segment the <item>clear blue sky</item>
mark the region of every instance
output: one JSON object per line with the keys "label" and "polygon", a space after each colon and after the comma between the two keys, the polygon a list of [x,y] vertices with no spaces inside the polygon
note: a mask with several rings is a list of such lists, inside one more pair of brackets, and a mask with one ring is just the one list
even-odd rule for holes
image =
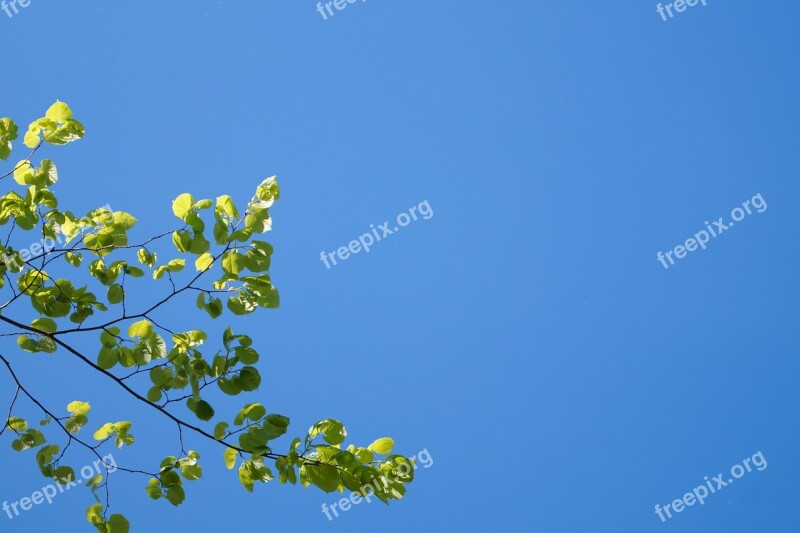
{"label": "clear blue sky", "polygon": [[[0,12],[3,49],[0,113],[27,124],[56,99],[67,101],[88,129],[83,142],[43,153],[59,163],[61,204],[80,212],[108,203],[141,219],[135,234],[143,237],[173,224],[170,201],[181,192],[246,199],[263,177],[278,174],[284,195],[274,210],[272,277],[282,293],[282,307],[241,321],[263,353],[261,398],[270,410],[291,415],[298,436],[317,419],[335,416],[345,421],[356,443],[391,434],[404,454],[427,449],[434,459],[400,503],[360,505],[329,523],[320,507],[337,499],[314,489],[268,485],[249,496],[223,466],[219,448],[186,436],[202,455],[207,480],[187,485],[188,501],[179,509],[147,499],[142,478],[114,474],[112,508],[131,517],[134,531],[223,531],[231,519],[248,531],[295,531],[794,532],[798,470],[798,196],[798,3],[710,0],[663,22],[653,1],[356,2],[324,21],[313,1],[33,2],[12,18]],[[58,407],[73,399],[92,401],[94,424],[121,413],[135,421],[136,447],[114,453],[120,465],[146,467],[177,450],[175,425],[116,393],[115,387],[63,355],[31,357],[6,342],[2,347],[43,400]],[[90,496],[83,487],[10,521],[0,514],[1,531],[81,531]],[[427,199],[434,214],[328,270],[318,258]],[[761,450],[769,467],[753,472],[662,524],[653,507],[666,504]],[[655,259],[760,192],[768,205],[667,270]],[[2,438],[0,500],[15,501],[43,486],[32,454],[18,456]],[[189,329],[194,314],[176,309],[172,323]],[[1,375],[0,410],[12,394],[7,376]],[[87,353],[96,350],[96,339],[80,340]]]}

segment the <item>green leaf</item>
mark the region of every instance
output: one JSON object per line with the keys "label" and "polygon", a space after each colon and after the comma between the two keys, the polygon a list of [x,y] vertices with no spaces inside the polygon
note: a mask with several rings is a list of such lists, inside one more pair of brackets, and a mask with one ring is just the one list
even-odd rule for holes
{"label": "green leaf", "polygon": [[26,147],[33,149],[39,144],[40,140],[40,130],[38,127],[33,129],[29,129],[26,133],[23,141]]}
{"label": "green leaf", "polygon": [[390,454],[394,447],[394,443],[393,439],[389,438],[380,438],[373,442],[368,448],[369,450],[382,455],[386,455]]}
{"label": "green leaf", "polygon": [[195,413],[200,420],[207,421],[211,420],[214,416],[215,412],[211,405],[207,401],[201,400],[195,403]]}
{"label": "green leaf", "polygon": [[180,272],[185,266],[185,260],[181,258],[170,260],[166,265],[164,265],[159,267],[155,270],[153,275],[154,279],[159,279],[166,270],[172,273]]}
{"label": "green leaf", "polygon": [[253,241],[251,250],[247,252],[246,256],[249,270],[253,272],[265,272],[269,270],[271,261],[271,254],[273,253],[273,249],[271,245],[265,242],[259,241]]}
{"label": "green leaf", "polygon": [[23,419],[16,417],[12,417],[7,420],[6,426],[17,432],[22,432],[26,430],[28,426],[27,422]]}
{"label": "green leaf", "polygon": [[124,269],[125,273],[133,277],[142,277],[144,276],[144,272],[139,268],[134,266],[126,266]]}
{"label": "green leaf", "polygon": [[261,200],[268,203],[267,207],[280,198],[280,193],[276,176],[271,177],[266,179],[256,188],[256,196]]}
{"label": "green leaf", "polygon": [[93,438],[98,441],[102,441],[108,439],[114,434],[115,430],[115,425],[111,423],[106,423],[93,434]]}
{"label": "green leaf", "polygon": [[210,249],[210,244],[201,233],[197,233],[192,239],[189,248],[189,252],[193,254],[202,254],[206,252]]}
{"label": "green leaf", "polygon": [[33,320],[31,324],[32,327],[46,333],[53,333],[57,330],[57,326],[55,321],[51,319],[47,318],[38,318]]}
{"label": "green leaf", "polygon": [[[178,485],[182,483],[179,475],[172,470],[176,461],[175,457],[171,457],[166,459],[161,465],[170,469],[164,473],[161,478],[161,483],[166,487],[170,487]],[[162,468],[162,472],[164,471]]]}
{"label": "green leaf", "polygon": [[217,382],[221,391],[226,394],[234,396],[239,394],[242,392],[242,388],[239,386],[235,380],[226,378],[222,378]]}
{"label": "green leaf", "polygon": [[229,232],[229,228],[222,220],[218,220],[215,224],[213,229],[213,233],[216,243],[221,245],[227,243],[230,237]]}
{"label": "green leaf", "polygon": [[90,524],[97,526],[104,524],[103,511],[102,505],[98,503],[93,505],[87,509],[86,513],[86,517]]}
{"label": "green leaf", "polygon": [[69,480],[71,481],[76,479],[75,472],[71,467],[67,466],[63,466],[56,468],[53,477],[58,480]]}
{"label": "green leaf", "polygon": [[156,387],[160,387],[166,384],[170,378],[171,374],[170,370],[162,367],[155,367],[150,370],[150,376],[151,380]]}
{"label": "green leaf", "polygon": [[230,425],[226,422],[220,422],[215,426],[214,433],[216,440],[222,440],[225,436],[227,434],[227,430]]}
{"label": "green leaf", "polygon": [[216,318],[222,314],[223,308],[222,301],[218,298],[211,298],[207,304],[205,302],[203,305],[203,309],[205,309],[212,318]]}
{"label": "green leaf", "polygon": [[63,123],[71,119],[72,119],[72,112],[68,105],[57,100],[46,112],[45,117],[51,121]]}
{"label": "green leaf", "polygon": [[213,264],[214,258],[210,253],[206,252],[197,258],[195,262],[197,272],[198,271],[205,271]]}
{"label": "green leaf", "polygon": [[168,488],[166,495],[166,499],[171,503],[176,506],[180,505],[185,499],[185,493],[182,487],[178,485],[175,485]]}
{"label": "green leaf", "polygon": [[52,338],[48,337],[42,337],[39,341],[39,349],[46,353],[53,353],[57,350],[57,346],[55,342]]}
{"label": "green leaf", "polygon": [[37,352],[39,347],[39,343],[27,335],[20,335],[17,340],[18,345],[24,350],[30,352]]}
{"label": "green leaf", "polygon": [[251,392],[257,390],[261,382],[261,376],[256,368],[247,366],[242,368],[239,376],[236,380],[237,385],[244,391]]}
{"label": "green leaf", "polygon": [[276,414],[269,414],[263,422],[263,427],[264,435],[268,441],[278,438],[286,433],[291,420],[284,416]]}
{"label": "green leaf", "polygon": [[258,459],[253,459],[255,460],[243,462],[239,469],[239,478],[242,485],[250,492],[253,492],[254,482],[268,482],[273,479],[272,472],[264,465],[262,460]]}
{"label": "green leaf", "polygon": [[154,267],[156,260],[156,255],[143,248],[138,250],[137,254],[137,258],[140,263],[151,268]]}
{"label": "green leaf", "polygon": [[153,329],[153,325],[147,320],[142,320],[132,324],[128,330],[128,336],[132,338],[137,337],[144,340],[150,338],[154,333]]}
{"label": "green leaf", "polygon": [[129,533],[130,526],[128,520],[122,515],[118,514],[114,514],[110,516],[110,517],[106,525],[107,533]]}
{"label": "green leaf", "polygon": [[67,407],[67,411],[76,416],[83,415],[87,415],[91,409],[90,404],[85,402],[75,401],[70,403]]}
{"label": "green leaf", "polygon": [[173,202],[172,207],[174,215],[179,219],[183,220],[186,215],[192,208],[194,204],[194,199],[192,195],[188,193],[185,193],[178,196]]}
{"label": "green leaf", "polygon": [[366,464],[372,463],[374,460],[374,453],[366,448],[355,448],[355,454],[361,463]]}
{"label": "green leaf", "polygon": [[222,266],[225,271],[237,277],[241,271],[245,269],[247,264],[245,256],[240,254],[236,251],[233,251],[224,253],[222,260]]}
{"label": "green leaf", "polygon": [[81,266],[83,256],[79,253],[73,252],[67,252],[65,255],[65,260],[72,265],[76,267]]}
{"label": "green leaf", "polygon": [[161,499],[162,495],[162,489],[161,484],[159,480],[155,478],[151,478],[148,482],[146,489],[146,491],[149,497],[155,500]]}
{"label": "green leaf", "polygon": [[112,225],[117,228],[124,230],[128,230],[132,228],[136,223],[137,219],[128,213],[119,211],[113,213],[113,220]]}
{"label": "green leaf", "polygon": [[158,386],[154,386],[149,389],[147,394],[147,398],[149,402],[156,403],[162,400],[163,394],[161,388]]}
{"label": "green leaf", "polygon": [[234,468],[236,461],[238,453],[234,448],[227,448],[224,453],[223,458],[224,456],[224,461],[226,468],[230,470]]}
{"label": "green leaf", "polygon": [[235,425],[241,425],[245,419],[248,419],[255,422],[266,416],[266,409],[259,403],[247,404],[237,415],[234,421]]}
{"label": "green leaf", "polygon": [[181,472],[186,479],[192,481],[200,479],[202,476],[202,470],[200,466],[195,464],[186,465],[181,467]]}
{"label": "green leaf", "polygon": [[191,235],[185,230],[182,230],[173,232],[172,240],[174,245],[178,251],[182,252],[186,252],[190,249],[192,241]]}
{"label": "green leaf", "polygon": [[122,302],[124,297],[124,291],[121,285],[117,284],[112,284],[109,288],[107,294],[108,301],[112,304],[116,304]]}
{"label": "green leaf", "polygon": [[329,419],[320,421],[310,428],[306,439],[309,444],[317,435],[322,434],[325,441],[334,446],[341,444],[345,439],[347,434],[344,425],[338,420]]}
{"label": "green leaf", "polygon": [[224,214],[230,218],[239,218],[239,214],[230,196],[226,195],[223,195],[216,198],[216,212],[219,214]]}
{"label": "green leaf", "polygon": [[118,337],[120,329],[116,327],[110,327],[103,330],[100,335],[100,340],[104,347],[111,348],[117,345]]}
{"label": "green leaf", "polygon": [[240,346],[235,349],[235,354],[239,359],[239,361],[246,365],[253,365],[257,363],[259,359],[258,353],[253,349],[249,347]]}
{"label": "green leaf", "polygon": [[101,350],[98,357],[98,366],[106,370],[112,369],[119,361],[119,356],[117,350],[104,347]]}
{"label": "green leaf", "polygon": [[75,120],[71,119],[67,119],[63,121],[58,121],[60,125],[53,124],[53,121],[48,120],[40,123],[38,127],[43,129],[45,133],[44,140],[48,143],[54,145],[62,145],[70,143],[83,137],[85,132],[82,124]]}
{"label": "green leaf", "polygon": [[0,160],[7,160],[12,151],[12,142],[18,138],[18,126],[9,118],[2,118],[0,121]]}
{"label": "green leaf", "polygon": [[333,446],[341,444],[345,440],[347,433],[344,426],[341,422],[334,420],[330,420],[327,427],[325,429],[323,436],[324,440]]}
{"label": "green leaf", "polygon": [[307,465],[301,466],[301,478],[305,478],[306,481],[315,485],[324,491],[329,493],[337,490],[341,482],[341,478],[339,472],[335,467],[327,465]]}

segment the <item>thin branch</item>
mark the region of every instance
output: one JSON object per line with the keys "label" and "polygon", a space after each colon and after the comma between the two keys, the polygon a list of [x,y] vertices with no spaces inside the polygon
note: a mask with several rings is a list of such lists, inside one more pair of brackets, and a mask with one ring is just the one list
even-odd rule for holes
{"label": "thin branch", "polygon": [[[162,407],[148,400],[125,383],[123,379],[116,376],[107,370],[100,367],[75,349],[53,334],[43,332],[4,316],[0,314],[0,320],[24,330],[36,333],[50,338],[57,344],[97,371],[110,378],[135,398],[148,405],[179,425],[223,446],[234,449],[241,454],[249,454],[253,453],[223,439],[218,440],[214,435],[200,428],[183,420]],[[327,464],[321,462],[302,457],[305,465],[322,466]],[[289,455],[269,453],[262,456],[270,459],[287,458]]]}
{"label": "thin branch", "polygon": [[[252,453],[231,444],[217,440],[213,435],[200,428],[182,420],[165,409],[151,402],[127,385],[124,381],[107,370],[102,368],[59,338],[53,334],[49,334],[25,325],[7,317],[0,315],[0,320],[25,330],[33,332],[50,338],[57,344],[97,371],[105,375],[114,381],[135,398],[157,410],[170,419],[187,429],[189,429],[209,439],[228,447],[233,448],[241,452]],[[276,455],[274,457],[266,456],[272,458],[285,457]]]}
{"label": "thin branch", "polygon": [[[97,450],[103,443],[102,442],[96,446],[91,446],[71,433],[57,416],[48,409],[27,390],[22,384],[13,369],[10,363],[4,356],[0,354],[0,359],[6,366],[19,391],[25,394],[39,409],[56,422],[69,439],[65,447],[64,453],[73,441],[78,443],[95,455],[104,466],[106,474],[104,483],[106,502],[106,508],[110,507],[109,483],[109,465]],[[132,470],[117,466],[116,469],[131,473],[143,473],[153,477],[157,477],[157,475],[140,471]],[[58,460],[63,457],[62,453]]]}
{"label": "thin branch", "polygon": [[[70,248],[54,248],[41,254],[32,257],[25,262],[26,264],[39,258],[54,254],[63,254],[71,252],[89,252],[108,251],[143,248],[154,241],[164,237],[173,233],[174,229],[155,236],[139,244],[127,245],[120,245],[112,244],[107,246],[95,248],[81,247],[74,246]],[[75,242],[77,244],[83,241],[86,235],[82,235],[83,238]]]}
{"label": "thin branch", "polygon": [[189,289],[202,275],[209,271],[219,258],[230,249],[231,245],[229,243],[225,249],[212,259],[212,263],[205,270],[201,271],[185,286],[176,290],[173,285],[173,292],[168,295],[148,309],[143,312],[131,315],[123,316],[100,325],[86,328],[73,328],[57,331],[53,335],[55,336],[78,332],[88,332],[103,329],[128,319],[143,318],[166,303],[174,297]]}
{"label": "thin branch", "polygon": [[12,413],[14,407],[18,398],[21,388],[18,384],[13,398],[9,408],[7,418],[6,416],[6,421],[4,421],[2,429],[0,429],[0,437],[5,432],[8,427],[8,420],[10,420]]}
{"label": "thin branch", "polygon": [[40,140],[36,147],[34,147],[28,157],[23,160],[19,163],[11,170],[4,174],[0,176],[0,180],[4,179],[12,175],[21,167],[24,162],[30,162],[30,160],[35,154],[43,144],[46,137],[46,134],[43,139]]}

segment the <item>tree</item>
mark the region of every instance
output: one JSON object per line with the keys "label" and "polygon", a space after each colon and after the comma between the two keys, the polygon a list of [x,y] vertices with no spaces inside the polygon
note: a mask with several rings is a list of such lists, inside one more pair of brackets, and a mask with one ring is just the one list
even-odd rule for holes
{"label": "tree", "polygon": [[[32,454],[42,474],[61,485],[76,481],[76,471],[66,463],[71,446],[84,448],[97,458],[101,473],[86,481],[96,500],[85,516],[100,532],[128,532],[130,522],[121,514],[110,514],[108,475],[112,463],[101,455],[104,446],[133,446],[135,426],[130,420],[93,423],[91,437],[84,435],[92,406],[79,399],[68,404],[65,411],[43,404],[14,368],[14,359],[30,354],[65,353],[97,372],[98,379],[111,380],[120,392],[148,405],[154,416],[166,417],[178,426],[181,453],[158,461],[149,469],[114,464],[113,469],[146,477],[145,492],[154,500],[163,499],[176,506],[186,499],[182,483],[203,477],[199,453],[184,448],[185,437],[218,442],[226,468],[237,469],[242,486],[252,492],[255,484],[273,480],[272,464],[281,483],[314,485],[327,492],[351,490],[364,496],[371,492],[384,503],[403,497],[406,483],[413,481],[413,463],[406,457],[392,453],[393,439],[382,438],[365,447],[343,446],[347,433],[342,423],[332,419],[321,420],[279,452],[272,442],[288,433],[289,417],[269,412],[259,403],[248,403],[231,419],[219,420],[212,404],[216,393],[233,396],[257,391],[262,378],[256,366],[260,356],[250,337],[227,327],[212,337],[198,329],[176,331],[156,317],[162,309],[196,295],[197,310],[215,320],[279,307],[279,295],[268,274],[273,248],[255,237],[271,229],[270,207],[280,196],[275,176],[264,180],[241,212],[230,196],[197,200],[189,193],[181,194],[171,204],[179,226],[134,244],[130,234],[138,221],[132,214],[103,207],[81,217],[60,208],[52,188],[58,180],[56,164],[45,158],[36,167],[32,159],[45,145],[63,146],[84,137],[84,128],[66,104],[58,101],[39,119],[32,122],[22,140],[31,153],[0,178],[12,178],[22,188],[0,196],[0,225],[9,227],[9,237],[0,249],[0,322],[8,328],[0,336],[16,337],[20,352],[0,357],[14,385],[7,420],[0,432],[17,452]],[[8,161],[19,127],[9,117],[0,119],[0,160]],[[131,309],[129,294],[155,294],[166,289],[166,293],[141,309]],[[38,429],[18,412],[26,405],[43,415]],[[72,342],[79,335],[97,339],[91,352]],[[176,257],[160,260],[163,250]]]}

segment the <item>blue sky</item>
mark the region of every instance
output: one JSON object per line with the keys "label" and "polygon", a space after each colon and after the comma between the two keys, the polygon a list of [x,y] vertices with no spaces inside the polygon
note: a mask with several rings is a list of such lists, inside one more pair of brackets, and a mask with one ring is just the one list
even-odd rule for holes
{"label": "blue sky", "polygon": [[[82,142],[42,152],[59,164],[61,205],[82,212],[107,203],[140,218],[134,234],[143,238],[174,225],[169,202],[183,191],[205,198],[227,193],[244,202],[263,178],[278,174],[283,196],[274,209],[272,278],[281,291],[282,307],[238,321],[262,352],[263,389],[251,399],[292,417],[292,436],[324,417],[340,418],[358,444],[389,434],[408,456],[427,449],[433,459],[400,503],[359,505],[330,523],[320,509],[338,498],[314,490],[268,484],[249,496],[223,466],[219,446],[186,436],[203,457],[205,480],[187,486],[188,501],[178,509],[146,498],[143,479],[118,473],[112,479],[112,510],[129,516],[134,530],[220,531],[232,521],[255,531],[674,531],[793,532],[798,457],[797,208],[798,48],[797,3],[707,2],[663,22],[653,2],[474,2],[356,2],[324,20],[312,1],[33,2],[11,18],[0,12],[4,50],[0,113],[26,125],[57,99],[68,102],[88,130]],[[133,419],[137,446],[113,454],[121,465],[145,468],[178,451],[175,425],[119,394],[117,387],[60,353],[49,357],[24,355],[11,340],[1,346],[43,401],[58,407],[76,398],[93,403],[92,423],[112,417]],[[81,487],[9,521],[0,514],[2,531],[81,530],[91,495]],[[425,200],[433,213],[329,270],[319,258]],[[666,270],[656,259],[759,193],[768,205]],[[4,435],[0,448],[0,500],[16,501],[44,485],[31,454],[17,455]],[[760,451],[768,464],[663,522],[654,511]],[[185,329],[205,323],[188,299],[164,316]],[[4,407],[14,390],[2,374],[0,388]],[[75,341],[88,352],[96,349],[96,338]],[[79,453],[72,465],[88,464]]]}

